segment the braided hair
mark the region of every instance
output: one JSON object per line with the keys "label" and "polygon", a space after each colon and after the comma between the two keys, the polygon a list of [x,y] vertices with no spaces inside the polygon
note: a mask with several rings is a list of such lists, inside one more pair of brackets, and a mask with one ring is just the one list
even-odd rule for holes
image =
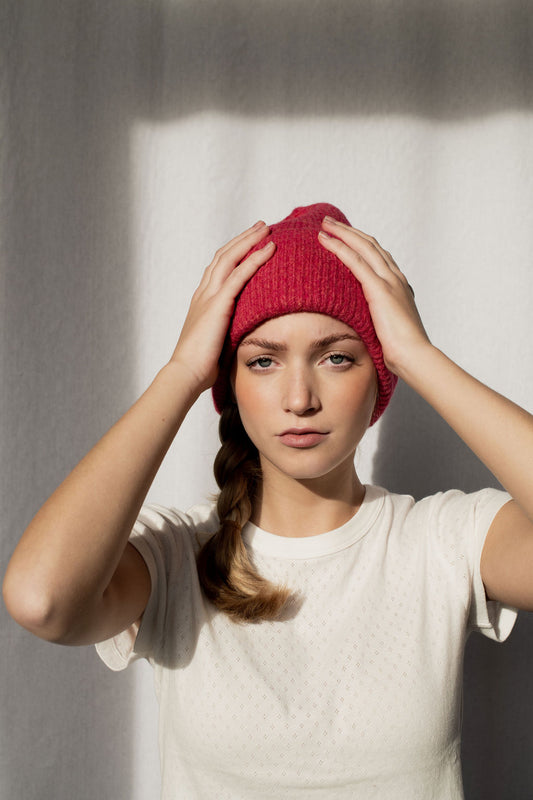
{"label": "braided hair", "polygon": [[288,588],[276,586],[259,574],[250,559],[241,535],[242,528],[250,518],[252,511],[252,503],[261,480],[261,473],[258,452],[243,427],[236,404],[232,403],[222,410],[219,426],[219,434],[221,445],[214,462],[214,474],[220,490],[217,501],[217,510],[221,528],[204,545],[200,551],[197,562],[200,583],[207,598],[220,610],[228,614],[237,622],[271,620],[279,617],[290,596]]}

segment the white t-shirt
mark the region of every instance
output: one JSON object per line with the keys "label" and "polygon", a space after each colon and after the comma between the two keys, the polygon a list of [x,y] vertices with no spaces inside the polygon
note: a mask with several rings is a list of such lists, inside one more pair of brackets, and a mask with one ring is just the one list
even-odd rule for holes
{"label": "white t-shirt", "polygon": [[140,656],[152,663],[159,702],[163,800],[259,799],[458,800],[463,797],[460,764],[460,730],[463,647],[472,628],[500,641],[507,637],[516,619],[514,610],[486,601],[479,566],[484,539],[493,518],[510,496],[492,489],[468,495],[454,490],[418,501],[368,485],[363,504],[355,516],[339,529],[302,539],[281,537],[247,524],[242,534],[259,572],[299,593],[300,603],[284,621],[238,624],[214,609],[201,592],[195,566],[199,532],[211,533],[218,527],[214,506],[197,506],[187,514],[152,506],[144,509],[133,531],[132,542],[148,564],[152,580],[151,596],[138,633],[135,626],[97,647],[107,666],[118,671]]}

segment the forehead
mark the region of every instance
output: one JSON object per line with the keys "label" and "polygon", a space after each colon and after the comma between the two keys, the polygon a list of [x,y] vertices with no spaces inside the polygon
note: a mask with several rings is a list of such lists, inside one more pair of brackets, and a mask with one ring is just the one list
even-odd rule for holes
{"label": "forehead", "polygon": [[321,339],[335,335],[344,335],[349,334],[354,337],[359,338],[353,328],[341,321],[327,315],[309,312],[298,312],[272,318],[259,325],[242,340],[241,344],[246,344],[248,339],[261,338],[273,340],[286,340],[296,336],[300,337],[304,336],[312,340]]}

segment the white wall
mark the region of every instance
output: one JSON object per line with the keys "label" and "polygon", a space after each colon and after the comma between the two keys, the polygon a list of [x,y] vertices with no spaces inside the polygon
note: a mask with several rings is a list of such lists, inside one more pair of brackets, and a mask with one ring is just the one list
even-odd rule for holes
{"label": "white wall", "polygon": [[[533,212],[533,3],[514,0],[380,0],[258,0],[63,1],[10,0],[0,9],[0,27],[6,79],[0,84],[1,242],[1,418],[2,566],[26,523],[61,478],[143,389],[170,353],[198,278],[217,246],[259,218],[276,222],[297,205],[326,200],[341,206],[353,223],[377,236],[406,270],[433,341],[484,381],[531,409],[533,350],[531,340]],[[156,715],[149,668],[138,664],[128,674],[110,675],[91,649],[70,650],[42,643],[16,628],[2,608],[0,703],[0,797],[136,800],[157,795]],[[522,614],[516,630],[503,648],[472,639],[466,655],[465,778],[468,800],[533,796],[531,709],[533,705],[531,618]],[[495,481],[427,406],[402,385],[383,420],[371,431],[357,459],[362,477],[417,496],[452,486],[472,490]],[[186,507],[215,489],[209,468],[216,448],[216,418],[206,395],[191,412],[149,495],[154,501]]]}

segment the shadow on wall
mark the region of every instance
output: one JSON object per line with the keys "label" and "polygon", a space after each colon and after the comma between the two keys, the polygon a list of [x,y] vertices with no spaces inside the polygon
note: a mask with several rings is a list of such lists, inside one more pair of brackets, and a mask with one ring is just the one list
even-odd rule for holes
{"label": "shadow on wall", "polygon": [[247,1],[190,0],[186,2],[163,2],[154,7],[151,69],[161,89],[155,106],[150,91],[151,112],[165,119],[209,109],[248,115],[298,116],[396,114],[458,120],[533,105],[533,90],[531,82],[533,18],[530,5],[522,0],[431,0],[402,0],[376,4],[374,0],[254,0],[252,14]]}
{"label": "shadow on wall", "polygon": [[[0,143],[2,166],[2,269],[1,324],[2,426],[1,430],[2,568],[21,533],[42,502],[132,400],[135,348],[130,238],[131,196],[128,136],[136,84],[137,53],[114,48],[119,30],[101,25],[95,4],[81,4],[15,2],[2,6],[0,26],[4,40],[1,51],[8,70],[0,89],[7,127]],[[132,675],[119,678],[102,667],[92,649],[57,647],[40,641],[15,627],[1,603],[2,658],[0,748],[0,796],[14,800],[114,798],[128,800],[132,797]],[[127,40],[140,36],[139,24],[116,18]]]}
{"label": "shadow on wall", "polygon": [[[531,710],[533,706],[533,680],[530,673],[533,660],[533,616],[522,612],[508,641],[499,645],[478,634],[471,635],[467,643],[465,661],[463,736],[463,775],[466,800],[522,800],[533,795],[533,779]],[[382,420],[374,466],[374,481],[392,491],[414,495],[416,499],[452,488],[470,492],[487,487],[501,488],[493,476],[428,404],[403,383],[399,382],[396,392]]]}
{"label": "shadow on wall", "polygon": [[[4,466],[0,475],[5,539],[0,543],[3,563],[29,519],[65,474],[132,400],[135,332],[132,324],[135,299],[130,230],[132,193],[129,151],[131,126],[138,120],[176,119],[208,108],[254,116],[407,114],[438,119],[458,119],[532,105],[531,50],[532,17],[528,3],[512,0],[374,2],[370,0],[254,0],[252,13],[249,0],[162,0],[146,3],[124,0],[33,3],[29,0],[12,0],[2,5],[0,31],[6,76],[0,87],[8,127],[1,141],[2,256],[6,266],[0,300],[3,329],[1,363],[4,421],[0,434]],[[36,641],[2,619],[4,661],[1,688],[2,797],[53,797],[57,800],[131,796],[132,677],[107,673],[90,650],[61,650]],[[401,470],[378,454],[375,471],[380,482],[400,491],[403,478],[420,495],[452,484],[469,490],[492,481],[430,413],[401,389],[383,424],[381,452],[402,453]],[[499,671],[496,651],[477,644],[469,650],[467,684],[485,687],[488,674],[506,709],[516,707],[518,691],[503,683],[508,669]],[[493,748],[485,727],[487,708],[467,707],[467,727],[486,750]],[[408,438],[403,424],[407,410],[425,439]],[[500,748],[484,774],[509,768]],[[512,644],[529,653],[523,623]],[[474,777],[479,773],[479,749],[469,754]],[[516,768],[523,776],[530,765],[521,759]],[[532,726],[513,726],[518,737]],[[488,728],[494,742],[498,725]],[[511,725],[505,742],[513,741]]]}

